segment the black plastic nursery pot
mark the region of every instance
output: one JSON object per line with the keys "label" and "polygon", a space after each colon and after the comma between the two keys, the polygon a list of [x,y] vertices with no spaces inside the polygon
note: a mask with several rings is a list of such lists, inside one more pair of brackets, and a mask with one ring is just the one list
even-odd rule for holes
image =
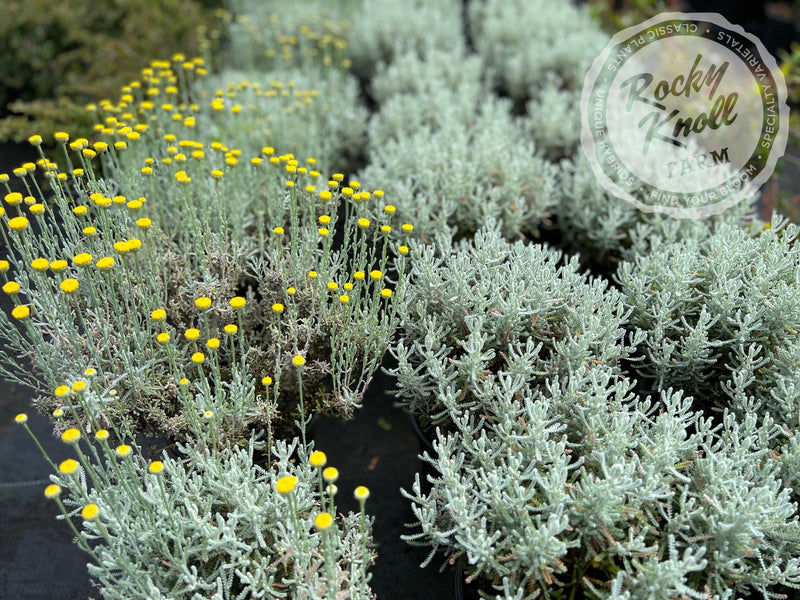
{"label": "black plastic nursery pot", "polygon": [[371,489],[366,511],[375,518],[373,534],[378,556],[372,570],[371,586],[379,600],[451,600],[454,596],[452,572],[440,572],[437,560],[423,570],[419,565],[427,558],[430,549],[411,546],[401,539],[401,535],[413,532],[407,525],[415,521],[410,502],[399,493],[401,488],[410,490],[416,473],[426,464],[417,459],[420,445],[406,412],[394,406],[394,397],[388,392],[395,387],[391,378],[380,371],[374,378],[365,396],[362,408],[356,410],[353,420],[343,423],[327,418],[320,418],[313,437],[315,448],[326,452],[329,464],[339,469],[337,505],[340,511],[359,510],[351,491],[358,485],[364,485]]}
{"label": "black plastic nursery pot", "polygon": [[[86,565],[88,557],[73,544],[73,536],[66,524],[56,519],[59,512],[55,503],[44,496],[43,492],[52,470],[26,431],[13,420],[16,414],[25,413],[29,416],[28,425],[52,459],[58,461],[71,457],[70,449],[52,435],[52,427],[48,419],[38,414],[31,404],[33,394],[27,389],[0,379],[0,490],[0,582],[3,586],[2,597],[11,600],[87,600],[93,592]],[[0,172],[9,172],[23,162],[35,160],[39,156],[31,145],[0,144]],[[11,309],[10,298],[0,293],[0,310],[7,312]],[[6,255],[7,249],[0,243],[0,259]],[[13,177],[10,184],[13,188],[17,182]]]}

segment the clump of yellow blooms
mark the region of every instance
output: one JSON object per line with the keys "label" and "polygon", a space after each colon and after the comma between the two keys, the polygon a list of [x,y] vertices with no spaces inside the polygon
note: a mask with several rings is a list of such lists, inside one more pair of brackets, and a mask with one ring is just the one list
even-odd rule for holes
{"label": "clump of yellow blooms", "polygon": [[[17,244],[25,260],[0,260],[3,286],[17,330],[34,331],[51,316],[44,297],[58,303],[58,313],[74,319],[65,330],[82,360],[74,372],[59,373],[52,384],[50,413],[59,421],[62,441],[79,455],[56,466],[66,493],[73,493],[72,483],[95,477],[98,466],[87,463],[86,445],[104,449],[117,473],[145,473],[145,485],[165,487],[165,463],[134,455],[129,433],[104,414],[98,419],[82,408],[99,398],[124,407],[131,397],[129,384],[114,370],[131,359],[102,346],[106,338],[125,341],[134,334],[146,361],[163,361],[147,373],[166,373],[165,382],[152,382],[157,392],[136,389],[136,394],[158,396],[159,410],[168,405],[189,406],[196,393],[211,399],[247,357],[249,338],[267,328],[281,333],[294,328],[313,309],[337,316],[356,314],[370,301],[375,321],[388,304],[374,300],[379,294],[388,298],[392,291],[372,282],[394,273],[380,255],[361,256],[351,282],[348,277],[355,264],[340,270],[327,254],[347,227],[365,246],[378,238],[389,249],[387,216],[368,214],[367,200],[384,194],[365,192],[356,180],[343,187],[344,173],[322,176],[331,156],[288,153],[277,149],[280,124],[310,114],[316,121],[327,109],[325,93],[291,81],[230,85],[213,94],[200,91],[185,94],[188,84],[207,73],[201,60],[176,56],[168,61],[155,61],[121,92],[118,101],[102,100],[87,107],[97,122],[88,140],[61,130],[52,135],[66,162],[60,166],[43,156],[38,163],[27,163],[0,177],[7,191],[0,206],[0,236]],[[303,243],[303,234],[313,235],[313,252],[296,260],[293,272],[284,271],[269,295],[242,285],[242,281],[217,281],[217,274],[198,278],[195,290],[184,281],[160,295],[147,294],[172,276],[155,271],[184,259],[192,265],[205,259],[204,246],[216,251],[214,234],[226,241],[227,228],[257,229],[250,220],[262,227],[264,245],[277,253]],[[283,344],[274,363],[259,358],[260,396],[276,402],[279,394],[293,393],[295,382],[301,387],[326,364],[316,341]],[[320,60],[328,66],[345,66],[346,25],[329,21],[319,36],[307,27],[275,41],[274,60]],[[322,451],[313,451],[307,459],[328,487],[316,509],[305,515],[319,531],[335,529],[333,497],[339,474]],[[230,408],[214,402],[212,410],[195,406],[183,416],[187,430],[199,422],[210,443],[223,447],[223,427],[239,418],[230,418]],[[255,219],[252,205],[244,208],[245,218],[224,211],[242,198],[235,185],[253,195],[270,184],[293,210],[276,213],[272,205]],[[251,118],[271,141],[253,156],[233,133],[230,139],[209,139],[208,122],[246,128]],[[101,530],[114,513],[102,495],[85,495],[76,506],[92,531]],[[294,503],[299,477],[288,475],[275,479],[275,491]],[[66,239],[41,244],[55,215],[65,220]],[[212,223],[213,235],[201,236],[192,249],[176,243],[198,230],[197,223]],[[47,176],[54,198],[37,198],[36,170]],[[350,223],[342,223],[338,203],[348,197],[353,199]],[[47,486],[45,495],[60,504],[61,485]],[[45,142],[38,134],[27,139],[37,149]],[[296,381],[287,387],[283,382],[290,368]],[[267,119],[258,112],[264,102],[271,108]],[[273,317],[254,324],[253,320],[272,312]],[[15,421],[23,425],[28,417],[19,414]],[[119,182],[103,178],[120,174]],[[28,271],[17,278],[15,269]]]}

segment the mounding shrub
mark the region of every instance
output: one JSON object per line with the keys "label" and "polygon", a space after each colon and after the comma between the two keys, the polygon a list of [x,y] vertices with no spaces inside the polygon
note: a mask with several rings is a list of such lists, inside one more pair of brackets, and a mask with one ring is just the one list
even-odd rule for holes
{"label": "mounding shrub", "polygon": [[[415,249],[401,324],[406,334],[391,349],[397,358],[398,399],[434,432],[434,455],[423,455],[433,471],[425,488],[419,478],[407,494],[418,522],[408,541],[433,547],[427,562],[440,554],[447,564],[462,563],[468,581],[477,583],[488,597],[530,599],[538,597],[657,598],[728,598],[751,594],[766,597],[800,587],[800,533],[793,476],[786,469],[797,464],[796,438],[781,416],[751,401],[717,411],[710,408],[719,391],[693,397],[664,380],[654,398],[642,396],[640,384],[627,372],[639,348],[648,347],[649,333],[634,325],[637,308],[628,306],[623,293],[579,274],[575,260],[559,266],[559,255],[541,248],[507,243],[495,233],[479,233],[472,243],[437,251],[426,247]],[[794,233],[777,242],[759,239],[765,261],[788,275],[791,259],[783,258]],[[673,291],[685,284],[679,272],[657,255],[644,264],[660,263]],[[673,376],[686,377],[687,364],[676,364]],[[721,235],[708,248],[725,249]],[[678,245],[670,251],[677,257],[687,250]],[[743,312],[733,309],[741,322],[749,321]],[[748,245],[732,228],[728,235]],[[733,372],[730,388],[743,376]],[[656,355],[641,360],[658,365]]]}

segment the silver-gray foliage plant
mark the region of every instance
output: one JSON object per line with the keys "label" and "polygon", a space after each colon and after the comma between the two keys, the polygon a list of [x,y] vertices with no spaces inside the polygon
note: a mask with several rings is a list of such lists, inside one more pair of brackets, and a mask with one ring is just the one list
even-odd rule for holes
{"label": "silver-gray foliage plant", "polygon": [[[298,442],[287,444],[281,441],[274,446],[275,466],[266,470],[253,464],[253,448],[226,448],[219,452],[193,446],[181,446],[182,456],[163,458],[163,471],[148,474],[146,461],[136,454],[114,465],[115,457],[85,463],[78,475],[60,475],[53,479],[73,492],[64,503],[78,514],[85,503],[97,504],[100,517],[84,521],[83,539],[100,541],[84,548],[93,556],[88,571],[101,585],[105,600],[204,598],[223,600],[251,598],[300,598],[320,600],[344,594],[350,599],[374,600],[364,568],[375,557],[364,536],[370,537],[371,518],[356,514],[341,515],[329,530],[316,530],[314,520],[329,502],[318,494],[317,469],[304,460],[292,465]],[[291,474],[299,480],[291,494],[283,495],[276,490],[277,477]]]}
{"label": "silver-gray foliage plant", "polygon": [[370,78],[381,63],[390,63],[397,57],[412,50],[422,56],[432,51],[464,47],[464,41],[462,37],[461,4],[460,0],[416,0],[399,3],[393,0],[371,0],[363,4],[353,17],[349,48],[353,71],[364,79]]}
{"label": "silver-gray foliage plant", "polygon": [[608,37],[586,11],[575,7],[572,2],[548,0],[484,0],[469,3],[468,10],[469,29],[476,51],[496,74],[495,84],[517,102],[538,97],[542,86],[549,76],[556,77],[559,88],[579,93],[586,73],[592,62],[607,42]]}
{"label": "silver-gray foliage plant", "polygon": [[424,457],[434,469],[426,488],[419,478],[408,492],[420,528],[407,539],[434,547],[452,561],[463,560],[469,578],[491,583],[496,598],[570,597],[577,592],[600,598],[731,598],[752,592],[765,597],[800,585],[800,525],[792,491],[787,485],[780,453],[773,447],[787,436],[780,418],[750,410],[703,411],[684,391],[664,386],[655,398],[643,397],[624,367],[646,340],[642,330],[630,326],[631,311],[620,292],[579,274],[574,262],[559,264],[559,255],[542,249],[504,242],[496,233],[480,232],[473,244],[440,250],[417,248],[403,323],[407,335],[395,348],[400,399],[420,416],[437,424],[433,455]]}
{"label": "silver-gray foliage plant", "polygon": [[525,139],[516,120],[510,113],[508,102],[489,97],[479,104],[475,113],[466,123],[458,117],[416,130],[379,144],[370,143],[370,164],[361,174],[362,180],[379,182],[404,219],[412,221],[422,234],[432,235],[434,231],[452,230],[458,236],[471,235],[487,223],[496,223],[506,236],[537,235],[539,227],[551,212],[559,197],[556,167],[538,155],[534,146]]}

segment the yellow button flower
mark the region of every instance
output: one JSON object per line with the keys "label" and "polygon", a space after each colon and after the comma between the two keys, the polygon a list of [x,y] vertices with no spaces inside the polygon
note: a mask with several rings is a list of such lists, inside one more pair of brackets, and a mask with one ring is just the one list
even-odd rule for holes
{"label": "yellow button flower", "polygon": [[276,483],[276,489],[279,493],[283,494],[287,494],[293,491],[297,485],[298,479],[296,476],[286,476],[279,479]]}
{"label": "yellow button flower", "polygon": [[333,519],[330,513],[324,512],[319,514],[315,518],[315,525],[319,530],[324,530],[330,527],[333,522]]}
{"label": "yellow button flower", "polygon": [[28,227],[29,222],[27,218],[22,216],[18,216],[13,218],[8,221],[8,225],[12,230],[19,231],[23,230]]}
{"label": "yellow button flower", "polygon": [[69,428],[63,432],[61,438],[63,442],[70,444],[74,444],[78,443],[81,437],[81,434],[79,430],[74,428]]}
{"label": "yellow button flower", "polygon": [[78,462],[73,459],[67,459],[59,464],[59,471],[63,474],[67,475],[72,474],[76,472],[79,466]]}
{"label": "yellow button flower", "polygon": [[51,499],[57,498],[61,494],[62,488],[55,484],[51,484],[46,487],[44,494],[46,498]]}
{"label": "yellow button flower", "polygon": [[109,269],[113,267],[115,260],[111,257],[103,257],[97,261],[96,265],[98,269],[104,270]]}
{"label": "yellow button flower", "polygon": [[87,253],[80,253],[75,255],[72,260],[75,265],[79,266],[83,266],[91,262],[92,258],[91,254]]}
{"label": "yellow button flower", "polygon": [[73,293],[78,290],[79,286],[79,282],[73,278],[68,278],[60,283],[60,289],[66,293]]}
{"label": "yellow button flower", "polygon": [[320,451],[314,451],[309,457],[309,462],[312,466],[317,467],[321,467],[325,465],[327,461],[327,458],[324,452]]}
{"label": "yellow button flower", "polygon": [[20,320],[27,318],[30,314],[30,308],[25,305],[21,305],[14,308],[11,313],[14,318]]}
{"label": "yellow button flower", "polygon": [[81,512],[82,517],[86,520],[94,520],[99,514],[99,507],[95,504],[89,504],[84,506]]}
{"label": "yellow button flower", "polygon": [[19,292],[21,286],[15,281],[7,281],[2,287],[2,289],[5,293],[10,295]]}

